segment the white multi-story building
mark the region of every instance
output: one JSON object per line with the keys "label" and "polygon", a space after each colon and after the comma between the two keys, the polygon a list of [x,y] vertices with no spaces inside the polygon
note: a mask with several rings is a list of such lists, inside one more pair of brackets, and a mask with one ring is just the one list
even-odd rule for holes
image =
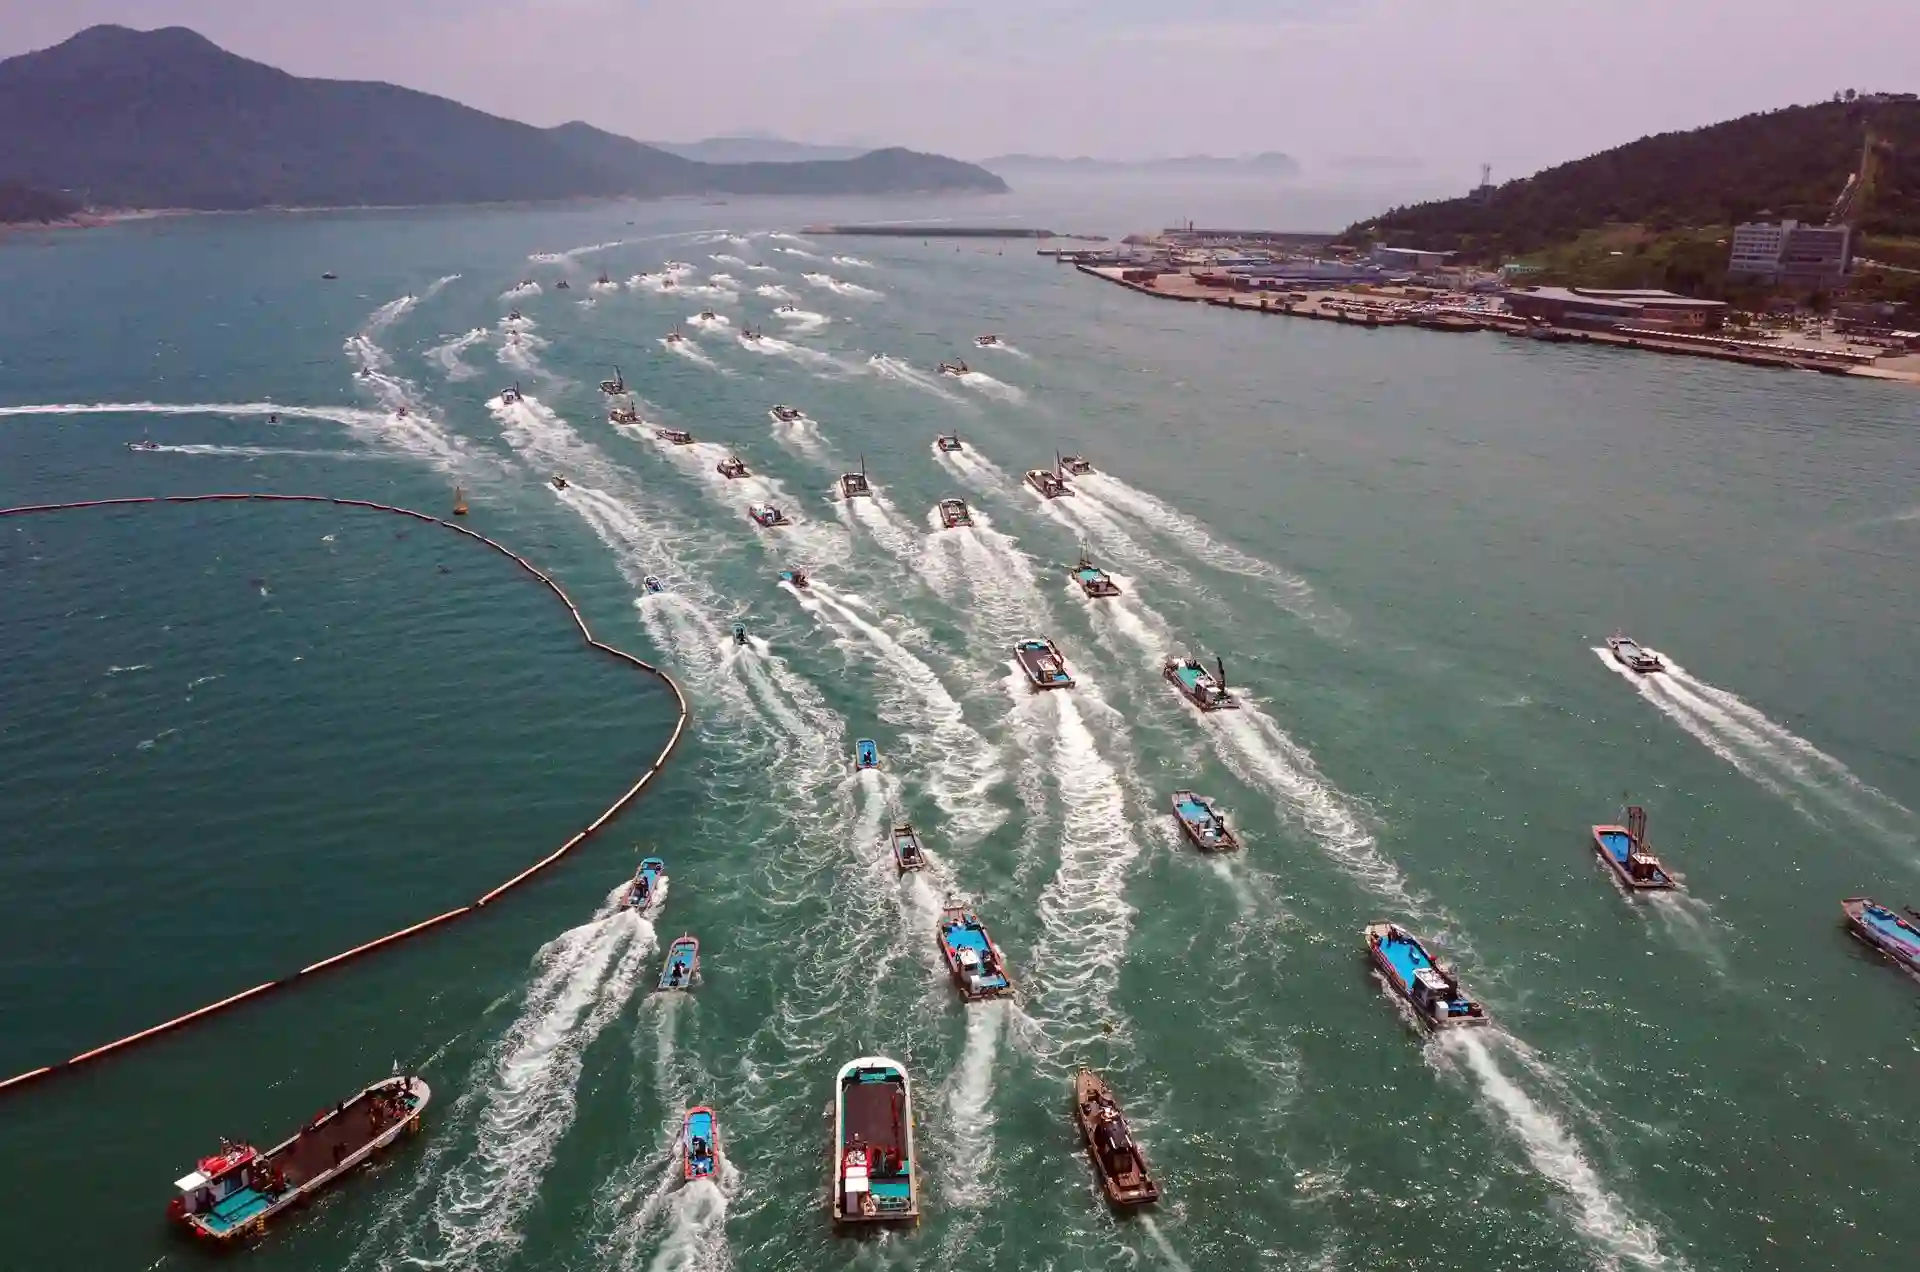
{"label": "white multi-story building", "polygon": [[1747,223],[1735,226],[1728,266],[1728,278],[1829,288],[1843,280],[1851,266],[1851,226],[1810,226],[1790,219],[1779,223]]}

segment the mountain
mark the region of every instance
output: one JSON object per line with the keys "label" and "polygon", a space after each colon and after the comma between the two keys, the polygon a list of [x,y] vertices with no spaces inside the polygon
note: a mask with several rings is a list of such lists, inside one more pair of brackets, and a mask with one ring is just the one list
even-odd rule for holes
{"label": "mountain", "polygon": [[184,27],[141,32],[118,26],[95,26],[56,46],[0,62],[0,177],[44,188],[86,189],[95,205],[213,209],[527,201],[582,197],[723,194],[889,194],[931,191],[1005,192],[1005,181],[973,164],[902,150],[879,151],[853,160],[778,164],[702,164],[578,123],[547,130],[486,114],[447,99],[383,83],[301,78],[227,52]]}
{"label": "mountain", "polygon": [[0,181],[0,225],[26,223],[43,223],[66,220],[81,211],[81,202],[66,195],[39,191],[10,181]]}
{"label": "mountain", "polygon": [[1342,236],[1348,241],[1462,250],[1472,258],[1493,259],[1561,246],[1612,226],[1631,225],[1658,236],[1690,228],[1727,227],[1762,215],[1823,222],[1865,157],[1871,156],[1853,216],[1863,233],[1894,236],[1920,235],[1920,102],[1911,94],[1869,94],[1858,99],[1784,108],[1696,129],[1652,136],[1473,195],[1401,208],[1351,227]]}
{"label": "mountain", "polygon": [[656,149],[684,158],[705,163],[790,163],[807,161],[853,159],[870,152],[872,147],[822,145],[790,141],[775,137],[729,136],[709,138],[689,143],[653,142],[645,143]]}
{"label": "mountain", "polygon": [[1113,173],[1188,175],[1258,175],[1272,177],[1290,177],[1298,175],[1301,166],[1290,156],[1277,152],[1265,152],[1237,159],[1197,155],[1145,160],[1103,160],[1082,156],[1067,158],[1018,153],[997,156],[980,161],[980,166],[995,173],[1008,174],[1028,173],[1033,174],[1055,173],[1089,175]]}

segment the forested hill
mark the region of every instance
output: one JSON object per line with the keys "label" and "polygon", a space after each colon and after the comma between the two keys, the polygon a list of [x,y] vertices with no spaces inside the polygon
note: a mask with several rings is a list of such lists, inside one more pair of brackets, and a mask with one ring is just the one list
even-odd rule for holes
{"label": "forested hill", "polygon": [[1920,103],[1909,95],[1897,101],[1884,98],[1791,107],[1684,132],[1656,135],[1498,186],[1486,200],[1466,197],[1400,208],[1349,228],[1345,239],[1464,251],[1479,260],[1522,254],[1563,243],[1608,224],[1635,223],[1657,232],[1688,226],[1726,226],[1761,214],[1823,222],[1861,160],[1864,142],[1871,133],[1874,156],[1858,224],[1869,234],[1920,235]]}
{"label": "forested hill", "polygon": [[66,195],[35,190],[13,182],[0,180],[0,225],[15,223],[43,223],[65,220],[80,211],[80,202]]}
{"label": "forested hill", "polygon": [[548,200],[580,197],[712,194],[892,194],[934,191],[1004,192],[1006,183],[985,169],[949,158],[891,149],[849,160],[783,164],[711,164],[695,162],[579,123],[548,130],[487,114],[450,100],[388,84],[303,78],[233,55],[183,27],[146,31],[99,25],[55,46],[0,62],[0,177],[43,189],[85,190],[96,206],[217,209]]}

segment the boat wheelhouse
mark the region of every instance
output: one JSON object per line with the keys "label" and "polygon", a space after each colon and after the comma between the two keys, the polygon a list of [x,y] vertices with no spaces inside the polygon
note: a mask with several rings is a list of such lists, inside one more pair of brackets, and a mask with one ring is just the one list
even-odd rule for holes
{"label": "boat wheelhouse", "polygon": [[1676,882],[1646,845],[1646,813],[1642,807],[1632,806],[1626,809],[1626,825],[1593,825],[1592,842],[1597,855],[1609,867],[1620,884],[1630,890],[1654,890],[1675,888]]}
{"label": "boat wheelhouse", "polygon": [[910,821],[902,820],[893,825],[890,834],[890,841],[898,871],[902,873],[925,869],[926,861],[922,845],[916,830]]}
{"label": "boat wheelhouse", "polygon": [[1130,1208],[1158,1201],[1161,1190],[1150,1176],[1144,1155],[1133,1138],[1124,1115],[1106,1083],[1090,1069],[1082,1068],[1075,1077],[1075,1118],[1108,1202],[1114,1206]]}
{"label": "boat wheelhouse", "polygon": [[1093,564],[1083,545],[1072,573],[1072,578],[1087,597],[1104,598],[1120,595],[1121,590],[1118,584],[1103,570]]}
{"label": "boat wheelhouse", "polygon": [[864,466],[864,456],[862,456],[859,471],[843,473],[838,482],[839,491],[843,499],[849,500],[859,497],[871,496],[871,487]]}
{"label": "boat wheelhouse", "polygon": [[866,1224],[915,1221],[919,1218],[910,1082],[905,1065],[884,1056],[867,1056],[850,1061],[840,1069],[835,1079],[833,1136],[830,1148],[830,1209],[837,1224]]}
{"label": "boat wheelhouse", "polygon": [[644,911],[652,907],[658,900],[667,878],[663,859],[658,857],[646,857],[641,862],[623,897],[621,904],[622,908]]}
{"label": "boat wheelhouse", "polygon": [[671,943],[658,982],[658,989],[665,991],[685,991],[692,987],[698,971],[698,940],[690,935],[684,935]]}
{"label": "boat wheelhouse", "polygon": [[1239,841],[1209,802],[1190,790],[1181,789],[1173,792],[1171,798],[1173,810],[1187,838],[1198,848],[1204,851],[1231,851],[1240,848]]}
{"label": "boat wheelhouse", "polygon": [[964,447],[958,434],[941,434],[936,436],[935,446],[938,451],[948,453],[961,451]]}
{"label": "boat wheelhouse", "polygon": [[292,1136],[265,1152],[223,1140],[217,1153],[199,1160],[194,1171],[175,1181],[176,1194],[169,1203],[168,1215],[201,1238],[227,1243],[263,1231],[269,1218],[290,1206],[306,1200],[333,1181],[369,1163],[376,1153],[406,1134],[416,1132],[431,1093],[425,1081],[410,1075],[397,1075],[373,1084],[349,1099],[321,1112]]}
{"label": "boat wheelhouse", "polygon": [[706,322],[714,322],[718,320],[718,316],[713,310],[703,310],[697,316],[697,321]]}
{"label": "boat wheelhouse", "polygon": [[1057,471],[1050,469],[1036,469],[1026,471],[1025,477],[1026,483],[1045,498],[1051,499],[1073,494],[1072,490]]}
{"label": "boat wheelhouse", "polygon": [[973,525],[970,510],[964,500],[950,497],[940,501],[938,507],[940,517],[945,528],[969,527]]}
{"label": "boat wheelhouse", "polygon": [[779,578],[797,590],[806,590],[810,588],[810,579],[808,574],[804,569],[795,568],[780,571]]}
{"label": "boat wheelhouse", "polygon": [[1227,688],[1223,660],[1216,658],[1218,677],[1211,673],[1197,660],[1189,656],[1166,659],[1163,665],[1163,675],[1187,700],[1204,711],[1238,708],[1240,704]]}
{"label": "boat wheelhouse", "polygon": [[612,396],[624,395],[627,391],[627,387],[620,369],[616,365],[614,377],[603,380],[599,383],[600,392]]}
{"label": "boat wheelhouse", "polygon": [[[749,517],[758,525],[764,527],[782,526],[789,524],[789,520],[779,507],[770,503],[753,503],[748,506]],[[784,578],[792,572],[783,572]]]}
{"label": "boat wheelhouse", "polygon": [[691,433],[684,430],[669,428],[659,428],[657,433],[661,440],[674,445],[689,445],[693,443],[694,439]]}
{"label": "boat wheelhouse", "polygon": [[1878,951],[1910,973],[1920,977],[1920,927],[1909,917],[1903,916],[1867,897],[1846,898],[1842,903],[1843,920],[1852,935]]}
{"label": "boat wheelhouse", "polygon": [[776,405],[770,408],[769,415],[774,421],[784,423],[793,423],[804,419],[804,413],[799,409],[789,405]]}
{"label": "boat wheelhouse", "polygon": [[631,405],[613,407],[608,413],[609,421],[616,424],[636,424],[640,421],[637,408]]}
{"label": "boat wheelhouse", "polygon": [[607,271],[604,268],[599,274],[596,280],[597,285],[603,287],[612,286],[612,281]]}
{"label": "boat wheelhouse", "polygon": [[939,374],[958,378],[970,374],[970,369],[965,362],[956,360],[957,361],[941,361],[938,365]]}
{"label": "boat wheelhouse", "polygon": [[1030,638],[1016,643],[1014,653],[1021,669],[1035,689],[1071,688],[1074,682],[1056,645],[1049,638]]}
{"label": "boat wheelhouse", "polygon": [[855,748],[855,769],[877,769],[881,766],[877,745],[872,739],[856,739]]}
{"label": "boat wheelhouse", "polygon": [[136,452],[151,452],[159,450],[159,444],[147,437],[137,441],[126,443],[127,449]]}
{"label": "boat wheelhouse", "polygon": [[936,938],[955,988],[965,1002],[973,1002],[1012,996],[1014,989],[1005,969],[1004,959],[977,915],[969,908],[950,899],[936,928]]}
{"label": "boat wheelhouse", "polygon": [[729,455],[716,466],[717,471],[723,476],[729,479],[738,479],[747,477],[750,471],[744,461],[735,456]]}
{"label": "boat wheelhouse", "polygon": [[1084,475],[1094,472],[1094,467],[1090,461],[1081,456],[1075,455],[1058,455],[1057,460],[1058,467],[1068,475]]}
{"label": "boat wheelhouse", "polygon": [[683,1123],[682,1140],[685,1179],[689,1181],[714,1176],[718,1168],[719,1150],[716,1121],[711,1107],[697,1106],[687,1112]]}
{"label": "boat wheelhouse", "polygon": [[1622,632],[1618,631],[1607,638],[1607,645],[1615,660],[1633,671],[1642,674],[1665,671],[1665,665],[1658,655],[1642,646]]}
{"label": "boat wheelhouse", "polygon": [[1395,923],[1382,921],[1369,924],[1364,930],[1370,960],[1381,972],[1389,987],[1410,1005],[1425,1027],[1432,1031],[1449,1027],[1483,1025],[1489,1021],[1481,1004],[1463,995],[1457,979],[1449,968],[1433,959],[1421,941]]}

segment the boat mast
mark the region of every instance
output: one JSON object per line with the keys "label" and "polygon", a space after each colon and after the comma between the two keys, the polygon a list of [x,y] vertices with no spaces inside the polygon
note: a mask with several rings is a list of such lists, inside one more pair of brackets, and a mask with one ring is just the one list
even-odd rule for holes
{"label": "boat mast", "polygon": [[1631,846],[1636,850],[1643,846],[1645,839],[1647,816],[1644,808],[1637,806],[1630,806],[1627,811],[1628,829]]}
{"label": "boat mast", "polygon": [[1219,685],[1222,691],[1226,690],[1227,686],[1227,680],[1224,671],[1224,666],[1223,659],[1218,655],[1216,655],[1216,663]]}

